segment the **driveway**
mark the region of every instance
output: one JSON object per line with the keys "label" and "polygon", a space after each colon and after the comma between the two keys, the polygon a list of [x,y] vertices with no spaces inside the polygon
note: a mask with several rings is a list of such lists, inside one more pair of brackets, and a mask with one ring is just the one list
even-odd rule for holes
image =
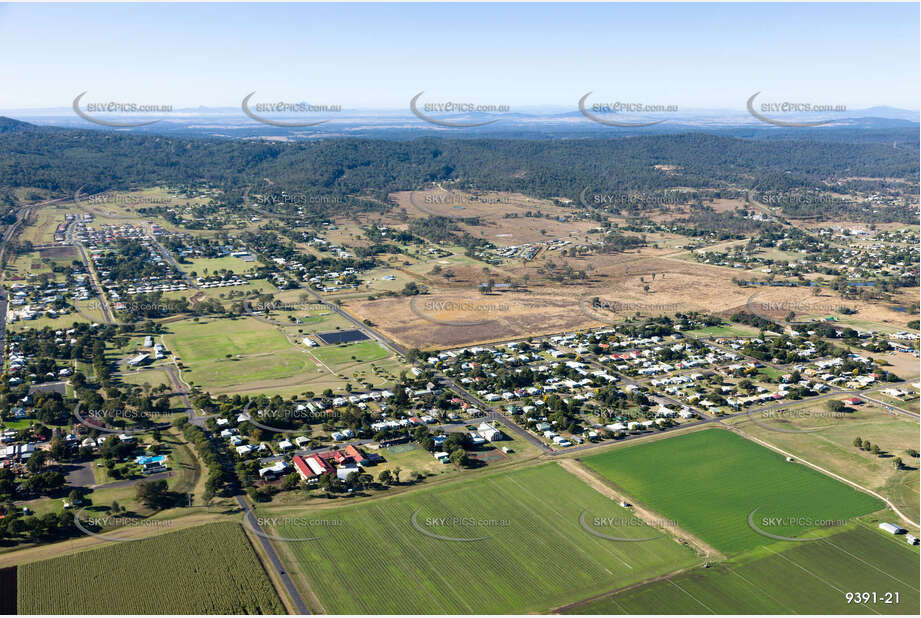
{"label": "driveway", "polygon": [[95,484],[95,478],[92,461],[66,465],[65,476],[66,482],[68,486],[77,487],[89,487]]}

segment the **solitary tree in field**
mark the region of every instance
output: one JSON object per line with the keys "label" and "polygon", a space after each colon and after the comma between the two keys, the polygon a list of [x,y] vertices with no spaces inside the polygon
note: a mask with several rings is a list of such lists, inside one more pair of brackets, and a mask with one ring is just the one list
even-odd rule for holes
{"label": "solitary tree in field", "polygon": [[462,448],[458,448],[451,452],[449,457],[450,461],[455,465],[459,467],[466,467],[469,463],[469,457],[466,451]]}
{"label": "solitary tree in field", "polygon": [[903,467],[903,462],[901,458],[897,456],[894,461],[894,466],[896,470],[901,470]]}
{"label": "solitary tree in field", "polygon": [[166,503],[168,499],[167,485],[166,481],[160,480],[161,481],[143,482],[136,484],[136,499],[149,508],[162,508]]}

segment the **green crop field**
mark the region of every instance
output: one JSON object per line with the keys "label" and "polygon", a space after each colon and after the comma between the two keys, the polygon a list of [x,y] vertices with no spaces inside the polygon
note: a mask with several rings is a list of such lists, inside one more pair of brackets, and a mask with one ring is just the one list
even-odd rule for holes
{"label": "green crop field", "polygon": [[[786,462],[783,456],[726,430],[709,429],[636,446],[632,446],[585,458],[584,463],[664,517],[676,520],[684,528],[719,550],[726,552],[739,552],[773,541],[750,528],[749,515],[757,508],[754,520],[758,527],[773,535],[796,537],[810,530],[828,526],[812,524],[818,520],[839,523],[883,508],[883,502],[857,491],[801,464]],[[783,520],[765,522],[765,518],[779,518]]]}
{"label": "green crop field", "polygon": [[[328,613],[521,613],[543,611],[661,574],[700,563],[701,558],[667,536],[632,519],[632,514],[553,463],[434,488],[362,505],[322,511],[322,520],[339,524],[306,527],[303,522],[320,516],[315,512],[293,519],[289,511],[282,514],[290,523],[273,528],[273,534],[289,538],[319,537],[317,541],[276,542],[294,574],[300,574]],[[579,522],[584,510],[592,527],[596,517],[618,518],[631,524],[603,529],[605,534],[629,538],[656,538],[638,542],[613,541],[587,532]],[[482,540],[461,541],[432,538],[424,532],[450,537]],[[471,518],[475,522],[452,522],[454,517]],[[419,528],[412,526],[413,513]]]}
{"label": "green crop field", "polygon": [[169,324],[170,333],[165,336],[166,346],[178,356],[187,368],[183,373],[184,379],[213,392],[226,392],[244,383],[258,386],[260,381],[277,381],[307,373],[316,374],[317,366],[310,356],[290,343],[275,326],[250,318],[236,319],[219,319],[197,322],[185,320]]}
{"label": "green crop field", "polygon": [[[916,521],[919,510],[919,495],[917,490],[919,475],[916,458],[913,462],[906,452],[918,446],[918,422],[908,417],[889,413],[880,406],[867,402],[839,418],[829,417],[823,402],[790,406],[791,415],[768,417],[754,414],[757,423],[747,416],[737,417],[727,422],[752,435],[881,494]],[[859,436],[882,447],[890,456],[881,457],[854,447],[854,439]],[[909,464],[898,471],[893,464],[894,457],[901,457]],[[799,433],[791,430],[808,430]],[[787,430],[775,431],[769,428]]]}
{"label": "green crop field", "polygon": [[223,357],[227,354],[233,355],[250,353],[254,350],[264,353],[282,351],[291,347],[285,338],[271,325],[252,318],[240,318],[236,319],[215,319],[198,321],[184,320],[169,324],[170,333],[166,335],[166,340],[182,358],[187,363],[195,363]]}
{"label": "green crop field", "polygon": [[310,351],[323,362],[330,365],[336,365],[357,362],[367,362],[380,360],[389,356],[389,352],[375,341],[366,341],[338,346],[323,346]]}
{"label": "green crop field", "polygon": [[116,543],[102,548],[18,566],[18,611],[23,614],[281,614],[286,611],[239,524],[227,522],[200,526],[137,541]]}
{"label": "green crop field", "polygon": [[216,258],[188,258],[180,265],[184,272],[189,273],[195,272],[197,276],[206,276],[222,270],[228,270],[236,274],[242,274],[254,271],[259,264],[258,262],[246,262],[239,258],[230,256]]}
{"label": "green crop field", "polygon": [[[710,613],[733,614],[831,614],[872,613],[917,615],[919,611],[918,552],[902,542],[861,526],[814,542],[755,550],[750,555],[705,569],[700,568],[570,608],[565,611],[577,614],[701,614]],[[876,592],[878,602],[862,604],[847,603],[846,592]],[[881,597],[887,592],[898,593],[898,604],[893,593],[888,604]]]}

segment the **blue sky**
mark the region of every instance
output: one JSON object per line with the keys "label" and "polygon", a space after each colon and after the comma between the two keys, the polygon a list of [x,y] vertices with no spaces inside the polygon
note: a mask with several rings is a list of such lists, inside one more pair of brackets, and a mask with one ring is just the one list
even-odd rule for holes
{"label": "blue sky", "polygon": [[592,99],[678,105],[682,108],[740,108],[754,91],[764,91],[766,98],[846,105],[851,109],[880,104],[919,109],[919,4],[822,4],[529,4],[294,4],[0,5],[0,109],[67,106],[79,92],[88,91],[87,99],[187,106],[236,106],[247,93],[257,91],[258,99],[335,104],[348,108],[405,108],[413,94],[425,89],[426,98],[512,106],[553,105],[572,107],[585,92],[594,91]]}

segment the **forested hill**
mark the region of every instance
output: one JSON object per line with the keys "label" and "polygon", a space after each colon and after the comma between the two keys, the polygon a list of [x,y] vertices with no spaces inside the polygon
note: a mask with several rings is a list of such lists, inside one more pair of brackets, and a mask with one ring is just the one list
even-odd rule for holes
{"label": "forested hill", "polygon": [[241,195],[245,189],[261,190],[270,182],[273,189],[343,195],[366,194],[381,198],[391,191],[418,188],[431,181],[458,181],[462,186],[517,191],[540,197],[564,196],[576,200],[587,186],[596,191],[660,190],[672,187],[717,187],[731,185],[763,191],[786,191],[841,177],[896,177],[918,182],[918,142],[895,144],[796,140],[748,140],[702,133],[580,140],[419,139],[408,141],[344,139],[289,143],[219,139],[179,138],[118,132],[40,127],[0,117],[0,189],[20,186],[35,187],[66,195],[83,186],[86,193],[160,183],[183,184],[203,181],[224,189],[227,195]]}

